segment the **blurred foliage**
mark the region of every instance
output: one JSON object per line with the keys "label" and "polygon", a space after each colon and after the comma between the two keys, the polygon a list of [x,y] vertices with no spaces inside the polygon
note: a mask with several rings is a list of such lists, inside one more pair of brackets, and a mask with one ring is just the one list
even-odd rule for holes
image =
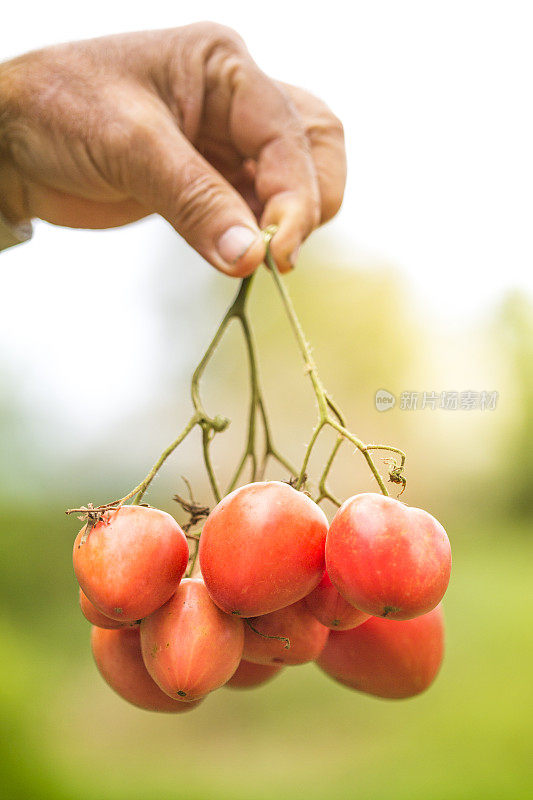
{"label": "blurred foliage", "polygon": [[494,324],[494,337],[498,346],[502,349],[515,399],[514,413],[507,427],[498,462],[501,466],[496,470],[494,490],[497,494],[504,509],[512,515],[533,517],[533,477],[532,464],[533,442],[533,306],[529,298],[520,293],[511,293],[503,302]]}
{"label": "blurred foliage", "polygon": [[[178,718],[141,712],[125,704],[104,685],[91,662],[88,625],[77,611],[76,589],[69,562],[71,536],[61,522],[61,507],[50,506],[43,515],[43,509],[12,510],[1,517],[2,563],[1,599],[3,612],[0,692],[3,732],[1,748],[3,796],[9,799],[145,800],[154,796],[176,799],[264,800],[278,796],[304,800],[366,798],[385,800],[464,800],[522,800],[530,796],[531,764],[530,757],[533,637],[528,608],[533,600],[530,566],[533,556],[533,539],[525,540],[517,526],[483,528],[466,538],[457,530],[453,579],[446,599],[447,657],[437,682],[425,695],[410,701],[387,702],[361,696],[335,684],[313,665],[288,669],[269,685],[248,693],[221,689],[190,715]],[[54,520],[47,530],[42,519]],[[40,538],[46,545],[35,550]]]}
{"label": "blurred foliage", "polygon": [[[521,800],[531,796],[532,776],[530,759],[533,639],[528,609],[533,599],[531,525],[532,498],[529,459],[533,434],[533,313],[525,297],[510,296],[493,316],[470,331],[442,331],[417,305],[398,273],[386,265],[346,266],[346,255],[305,248],[301,267],[287,279],[325,383],[343,408],[353,431],[367,440],[389,441],[408,450],[406,501],[436,513],[448,527],[454,549],[454,569],[446,603],[448,650],[441,676],[428,693],[409,702],[382,702],[343,689],[311,666],[287,669],[272,683],[251,693],[219,690],[192,714],[177,718],[138,711],[117,698],[98,677],[89,651],[89,627],[79,614],[70,551],[78,522],[63,515],[64,507],[78,502],[110,500],[129,488],[186,419],[188,378],[235,287],[215,274],[183,291],[170,257],[160,265],[150,302],[161,327],[157,356],[160,372],[152,403],[74,457],[59,459],[61,429],[55,429],[32,450],[27,432],[36,430],[29,405],[20,406],[15,388],[4,386],[0,400],[0,654],[1,782],[5,800],[142,800],[159,796],[172,800],[269,800],[273,798],[395,800]],[[296,461],[301,455],[315,417],[312,395],[269,276],[261,273],[252,297],[263,380],[278,442]],[[228,413],[234,421],[216,449],[217,466],[229,475],[244,431],[243,399],[247,388],[244,352],[235,329],[221,348],[202,388],[209,411]],[[499,389],[501,403],[495,412],[375,411],[374,392],[381,387],[399,394],[409,389]],[[174,457],[148,499],[175,514],[171,498],[182,473],[192,479],[199,499],[208,493],[200,468],[197,439]],[[374,488],[361,458],[345,446],[332,480],[339,495]],[[330,441],[326,436],[312,468],[315,474]]]}

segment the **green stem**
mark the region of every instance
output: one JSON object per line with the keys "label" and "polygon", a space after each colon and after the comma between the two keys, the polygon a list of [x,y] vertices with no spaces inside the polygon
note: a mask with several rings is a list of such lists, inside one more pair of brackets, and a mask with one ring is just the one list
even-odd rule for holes
{"label": "green stem", "polygon": [[199,385],[206,368],[232,319],[237,318],[242,319],[245,312],[246,301],[253,281],[253,275],[242,280],[238,292],[223,318],[205,353],[194,372],[191,382],[191,398],[202,428],[202,445],[204,462],[213,494],[217,502],[220,502],[222,496],[212,464],[210,453],[210,446],[213,436],[225,430],[229,423],[227,418],[218,416],[213,418],[209,417],[206,412],[201,400]]}
{"label": "green stem", "polygon": [[275,232],[275,228],[270,228],[264,233],[267,246],[265,260],[266,264],[272,275],[288,317],[304,362],[305,369],[309,376],[313,387],[318,407],[319,419],[305,454],[303,464],[298,477],[296,488],[300,488],[314,445],[322,428],[327,425],[333,428],[343,437],[351,442],[359,449],[366,461],[382,493],[388,495],[385,485],[368,449],[363,442],[346,428],[342,414],[332,399],[327,393],[319,377],[317,368],[311,353],[311,349],[307,341],[290,296],[281,277],[270,251],[270,241]]}
{"label": "green stem", "polygon": [[344,417],[342,413],[337,405],[329,395],[326,396],[327,403],[329,407],[333,412],[341,425],[345,426],[346,424]]}
{"label": "green stem", "polygon": [[223,498],[220,491],[211,459],[210,450],[210,445],[214,434],[213,429],[204,424],[202,427],[202,443],[204,463],[213,494],[217,503]]}
{"label": "green stem", "polygon": [[339,435],[325,465],[319,481],[319,494],[315,502],[319,503],[324,499],[329,499],[335,506],[340,507],[341,503],[329,490],[327,486],[327,479],[334,460],[337,453],[344,440],[343,436]]}
{"label": "green stem", "polygon": [[326,393],[319,377],[317,368],[312,355],[310,346],[306,340],[304,332],[295,310],[289,294],[282,280],[276,265],[273,259],[268,245],[265,260],[267,266],[271,272],[279,292],[303,359],[305,367],[305,372],[308,374],[313,386],[321,417],[327,417],[327,412],[328,402]]}
{"label": "green stem", "polygon": [[165,461],[184,440],[198,423],[198,415],[194,414],[178,437],[164,450],[150,471],[140,484],[124,497],[118,501],[118,505],[122,505],[135,495],[133,505],[139,504],[146,491]]}
{"label": "green stem", "polygon": [[252,462],[252,471],[251,480],[255,481],[257,470],[256,445],[256,425],[257,407],[259,394],[257,374],[257,363],[253,341],[253,336],[252,331],[245,313],[244,307],[239,317],[245,341],[247,351],[249,368],[250,388],[250,403],[248,419],[248,430],[244,450],[231,481],[227,489],[227,493],[231,492],[236,487],[247,460],[250,458]]}
{"label": "green stem", "polygon": [[122,505],[135,496],[133,504],[139,504],[148,488],[160,469],[167,459],[197,425],[202,428],[202,442],[204,461],[212,490],[217,502],[221,500],[221,495],[212,464],[209,450],[211,441],[214,435],[226,429],[230,422],[226,417],[218,416],[212,418],[207,414],[201,400],[199,384],[206,367],[213,355],[229,323],[233,317],[242,314],[248,293],[250,289],[252,278],[246,278],[241,283],[238,291],[231,305],[222,320],[193,374],[191,382],[191,397],[195,412],[180,435],[163,451],[150,471],[137,486],[112,506]]}
{"label": "green stem", "polygon": [[243,470],[245,466],[249,456],[247,449],[245,449],[237,466],[234,473],[232,478],[226,490],[226,494],[228,494],[235,489],[241,476]]}
{"label": "green stem", "polygon": [[375,479],[379,486],[381,491],[385,496],[389,495],[382,478],[371,456],[363,442],[342,425],[338,424],[335,420],[329,419],[329,424],[350,442],[352,442],[361,453],[367,462],[370,469]]}
{"label": "green stem", "polygon": [[195,541],[194,547],[194,551],[187,569],[186,577],[192,577],[194,573],[197,562],[199,550],[199,546],[200,536],[198,536]]}
{"label": "green stem", "polygon": [[395,453],[399,455],[401,460],[399,467],[403,468],[406,460],[406,456],[405,452],[398,448],[392,446],[379,444],[370,444],[365,446],[367,451],[374,450],[389,451]]}
{"label": "green stem", "polygon": [[309,443],[306,449],[302,465],[295,487],[296,489],[300,489],[305,481],[305,478],[310,457],[314,446],[322,429],[323,429],[327,421],[321,418],[315,427]]}
{"label": "green stem", "polygon": [[254,275],[242,280],[238,291],[231,305],[224,316],[216,332],[197,367],[194,372],[191,382],[191,397],[194,407],[206,420],[210,419],[206,414],[200,398],[199,383],[202,376],[208,363],[212,357],[230,321],[235,317],[242,317],[244,311],[246,300],[250,290]]}
{"label": "green stem", "polygon": [[268,458],[271,457],[287,470],[291,476],[297,477],[298,471],[290,461],[278,451],[273,442],[269,421],[266,412],[263,399],[260,397],[258,405],[259,411],[263,424],[265,439],[265,452],[261,469],[263,474]]}
{"label": "green stem", "polygon": [[[296,475],[297,471],[273,444],[272,436],[267,414],[262,388],[260,382],[257,349],[245,302],[244,302],[235,310],[234,314],[240,321],[246,348],[249,368],[250,392],[250,405],[248,421],[248,430],[244,450],[238,463],[232,478],[227,488],[226,493],[233,491],[237,485],[240,477],[248,459],[250,459],[252,467],[251,476],[252,481],[262,478],[268,457],[274,458],[292,474]],[[259,412],[265,433],[265,448],[260,465],[258,463],[256,442],[257,438],[257,416]]]}

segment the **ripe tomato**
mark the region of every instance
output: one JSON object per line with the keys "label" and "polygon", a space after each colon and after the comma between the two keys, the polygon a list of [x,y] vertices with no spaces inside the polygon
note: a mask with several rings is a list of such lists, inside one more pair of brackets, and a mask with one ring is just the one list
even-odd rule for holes
{"label": "ripe tomato", "polygon": [[102,676],[111,688],[130,703],[146,710],[170,712],[183,712],[195,707],[198,703],[183,703],[172,699],[159,689],[147,672],[142,658],[139,628],[124,628],[120,630],[105,630],[94,626],[91,638],[93,655],[97,666]]}
{"label": "ripe tomato", "polygon": [[141,639],[143,658],[149,673],[161,689],[172,697],[186,701],[198,699],[225,684],[232,677],[242,658],[244,635],[242,620],[225,614],[211,600],[201,579],[185,579],[171,599],[161,608],[141,623]]}
{"label": "ripe tomato", "polygon": [[212,511],[205,523],[200,541],[199,560],[206,587],[214,602],[225,612],[242,617],[253,617],[269,613],[285,607],[301,599],[318,584],[324,571],[324,545],[328,525],[324,513],[310,498],[286,484],[278,482],[258,482],[241,487],[224,498]]}
{"label": "ripe tomato", "polygon": [[310,612],[324,625],[334,630],[344,630],[356,627],[368,619],[369,615],[355,608],[342,597],[332,583],[326,571],[320,583],[303,601]]}
{"label": "ripe tomato", "polygon": [[85,528],[79,533],[74,544],[73,559],[75,574],[82,589],[94,606],[107,617],[123,622],[134,622],[147,616],[165,603],[175,591],[185,571],[188,561],[188,547],[186,537],[177,522],[168,514],[157,509],[135,506],[124,506],[119,509],[105,514],[104,518],[94,526],[83,544],[82,540]]}
{"label": "ripe tomato", "polygon": [[[316,659],[322,650],[328,637],[329,630],[324,626],[309,612],[304,603],[300,601],[283,609],[250,620],[257,633],[246,623],[244,629],[244,647],[243,656],[245,660],[258,664],[278,664],[297,665]],[[289,638],[290,646],[287,650],[287,642],[274,638],[265,638],[265,636]]]}
{"label": "ripe tomato", "polygon": [[326,645],[317,662],[322,669],[337,681],[358,691],[385,698],[395,699],[411,697],[427,689],[436,677],[442,661],[444,649],[444,627],[442,610],[440,604],[429,613],[407,621],[397,621],[374,617],[352,630],[331,632]]}
{"label": "ripe tomato", "polygon": [[128,625],[128,623],[116,621],[110,618],[101,613],[91,602],[86,596],[80,588],[79,593],[79,601],[81,610],[83,615],[91,624],[100,628],[109,629],[119,629]]}
{"label": "ripe tomato", "polygon": [[267,682],[273,678],[283,667],[276,665],[255,664],[241,659],[239,666],[234,674],[226,684],[227,687],[241,689],[254,688]]}
{"label": "ripe tomato", "polygon": [[341,507],[331,523],[326,542],[326,556],[327,570],[333,584],[348,603],[370,615],[405,620],[428,612],[437,605],[444,595],[449,581],[451,566],[451,549],[445,530],[435,518],[421,509],[408,507],[397,500],[374,493],[363,493],[348,499]]}

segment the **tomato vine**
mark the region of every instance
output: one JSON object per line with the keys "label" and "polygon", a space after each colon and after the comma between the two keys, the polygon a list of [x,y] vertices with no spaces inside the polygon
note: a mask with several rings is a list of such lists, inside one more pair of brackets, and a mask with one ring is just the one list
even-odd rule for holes
{"label": "tomato vine", "polygon": [[[348,429],[342,412],[322,383],[308,343],[289,294],[270,252],[270,242],[276,231],[275,225],[264,230],[266,246],[265,264],[271,274],[292,329],[313,389],[318,409],[318,419],[305,452],[301,466],[298,470],[275,444],[267,412],[259,371],[257,349],[247,302],[254,279],[253,275],[242,280],[237,293],[194,372],[191,381],[191,397],[193,413],[183,429],[161,454],[151,469],[139,484],[119,500],[95,507],[90,504],[86,507],[66,510],[66,514],[79,513],[92,525],[107,512],[131,501],[133,505],[141,504],[143,497],[166,460],[182,443],[197,426],[201,429],[203,460],[213,495],[217,503],[236,487],[248,462],[251,466],[251,482],[262,480],[269,458],[290,472],[292,485],[298,489],[306,489],[308,485],[307,470],[313,449],[323,429],[328,427],[337,432],[337,438],[318,480],[318,494],[313,498],[317,504],[326,499],[338,507],[342,504],[328,488],[328,479],[335,457],[344,442],[349,442],[362,454],[383,495],[389,495],[384,481],[372,454],[381,451],[392,453],[399,457],[399,461],[393,460],[389,473],[389,481],[406,485],[403,473],[406,456],[399,448],[385,444],[366,444]],[[226,430],[231,421],[223,415],[210,416],[205,409],[200,392],[201,378],[232,320],[240,325],[245,342],[250,382],[250,401],[246,438],[243,450],[230,481],[223,492],[211,460],[211,445],[215,436]],[[263,426],[263,453],[258,453],[258,422]],[[185,508],[186,502],[177,496],[176,500]],[[191,495],[191,508],[196,508]],[[190,538],[197,538],[198,534],[190,534]]]}

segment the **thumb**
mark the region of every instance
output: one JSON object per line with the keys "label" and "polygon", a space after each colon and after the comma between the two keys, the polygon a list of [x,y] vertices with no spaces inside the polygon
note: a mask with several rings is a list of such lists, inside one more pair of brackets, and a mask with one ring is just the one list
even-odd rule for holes
{"label": "thumb", "polygon": [[265,244],[252,211],[238,193],[193,147],[171,120],[162,115],[162,119],[142,127],[137,126],[134,135],[127,137],[126,172],[123,179],[132,195],[149,211],[161,214],[192,247],[216,268],[230,276],[243,277],[252,273],[264,259]]}

